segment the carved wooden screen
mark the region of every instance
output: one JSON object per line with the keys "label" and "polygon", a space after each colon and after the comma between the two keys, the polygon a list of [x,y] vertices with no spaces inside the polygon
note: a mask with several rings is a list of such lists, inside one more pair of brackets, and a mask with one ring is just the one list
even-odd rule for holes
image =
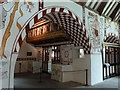
{"label": "carved wooden screen", "polygon": [[105,56],[104,67],[103,71],[104,75],[104,79],[107,78],[109,78],[120,74],[120,67],[119,69],[120,65],[120,47],[112,46],[105,46]]}

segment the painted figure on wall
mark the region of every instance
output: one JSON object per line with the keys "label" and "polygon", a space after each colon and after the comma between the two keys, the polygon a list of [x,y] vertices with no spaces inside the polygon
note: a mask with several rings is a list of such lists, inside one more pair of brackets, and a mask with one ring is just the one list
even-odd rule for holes
{"label": "painted figure on wall", "polygon": [[88,14],[89,14],[88,18],[89,28],[89,35],[91,43],[92,49],[91,53],[92,51],[92,53],[96,52],[100,52],[100,45],[101,47],[100,36],[99,27],[98,16],[93,14],[94,13],[89,12]]}
{"label": "painted figure on wall", "polygon": [[[11,35],[11,32],[12,26],[14,22],[17,11],[21,14],[20,15],[17,20],[16,23],[16,25],[20,31],[22,27],[18,21],[24,14],[22,10],[22,6],[25,5],[26,5],[27,10],[26,8],[26,10],[29,12],[31,12],[32,8],[34,8],[34,4],[33,3],[28,1],[23,1],[25,2],[6,2],[0,3],[0,7],[2,7],[0,11],[1,11],[0,18],[0,19],[2,23],[0,23],[0,29],[3,29],[4,27],[5,32],[3,34],[2,38],[2,42],[0,46],[0,57],[4,57],[7,58],[5,54],[4,55],[5,51],[5,47],[8,39]],[[6,17],[10,17],[10,19],[8,22],[7,20],[8,24],[6,23]],[[8,11],[10,14],[11,15],[7,15]]]}

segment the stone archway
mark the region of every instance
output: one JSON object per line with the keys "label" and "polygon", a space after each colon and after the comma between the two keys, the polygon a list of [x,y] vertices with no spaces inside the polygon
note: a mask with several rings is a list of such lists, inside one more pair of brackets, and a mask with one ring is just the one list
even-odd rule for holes
{"label": "stone archway", "polygon": [[[53,7],[47,7],[37,12],[27,20],[25,24],[24,24],[22,28],[16,37],[16,38],[13,44],[10,58],[9,69],[9,75],[8,88],[13,88],[13,84],[12,84],[14,79],[13,75],[14,70],[14,66],[13,64],[12,66],[13,61],[14,61],[14,65],[15,63],[17,61],[13,60],[14,59],[16,59],[12,57],[14,57],[14,52],[17,51],[18,53],[21,47],[20,46],[18,50],[16,50],[17,43],[19,42],[19,39],[23,33],[27,34],[28,30],[30,29],[29,25],[32,20],[34,20],[34,25],[38,19],[39,20],[42,17],[46,19],[51,20],[54,22],[56,22],[61,25],[67,30],[68,28],[68,33],[71,37],[73,40],[74,44],[79,46],[83,46],[83,48],[86,54],[89,54],[90,52],[89,40],[86,35],[86,31],[81,21],[77,15],[67,8],[65,7],[55,6],[51,6]],[[40,16],[40,18],[37,17]],[[59,17],[56,16],[61,16]],[[55,18],[57,19],[54,19]],[[68,23],[65,23],[66,22]]]}

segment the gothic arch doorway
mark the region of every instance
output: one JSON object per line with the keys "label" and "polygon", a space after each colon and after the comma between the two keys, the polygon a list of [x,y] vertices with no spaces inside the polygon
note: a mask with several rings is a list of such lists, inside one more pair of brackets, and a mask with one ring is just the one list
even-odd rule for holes
{"label": "gothic arch doorway", "polygon": [[[34,25],[37,21],[38,20],[42,18],[49,20],[53,22],[55,22],[61,25],[67,32],[71,37],[73,40],[74,45],[83,46],[83,48],[86,54],[89,54],[90,52],[89,40],[86,35],[86,31],[84,26],[82,22],[81,21],[78,16],[69,9],[65,7],[55,6],[51,6],[53,7],[47,7],[37,12],[27,20],[25,24],[24,24],[22,28],[16,37],[16,38],[12,47],[11,55],[10,58],[9,71],[9,75],[8,88],[13,87],[13,82],[14,76],[13,78],[14,74],[13,76],[14,69],[14,65],[13,64],[12,66],[13,60],[15,65],[15,62],[17,62],[13,59],[16,59],[12,57],[14,57],[14,52],[19,52],[19,51],[21,47],[16,45],[18,44],[16,43],[19,43],[19,41],[23,41],[24,40],[19,40],[22,35],[23,36],[22,34],[26,34],[27,35],[28,32],[30,28],[30,22],[34,21]],[[22,37],[23,39],[27,36],[24,36],[25,37]],[[19,47],[18,49],[15,47]]]}

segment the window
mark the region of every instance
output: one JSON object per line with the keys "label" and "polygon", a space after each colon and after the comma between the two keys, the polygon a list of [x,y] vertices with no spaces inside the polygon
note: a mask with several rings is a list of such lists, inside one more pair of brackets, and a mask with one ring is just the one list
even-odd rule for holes
{"label": "window", "polygon": [[32,52],[27,52],[27,56],[32,56]]}
{"label": "window", "polygon": [[79,52],[79,58],[83,58],[84,56],[84,50],[82,49],[79,50],[80,54]]}

